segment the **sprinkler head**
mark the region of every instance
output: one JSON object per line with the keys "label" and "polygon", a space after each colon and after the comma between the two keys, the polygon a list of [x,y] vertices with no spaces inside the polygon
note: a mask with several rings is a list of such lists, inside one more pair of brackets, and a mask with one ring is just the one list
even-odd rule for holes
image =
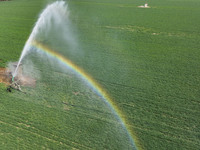
{"label": "sprinkler head", "polygon": [[12,78],[12,82],[14,82],[14,75]]}

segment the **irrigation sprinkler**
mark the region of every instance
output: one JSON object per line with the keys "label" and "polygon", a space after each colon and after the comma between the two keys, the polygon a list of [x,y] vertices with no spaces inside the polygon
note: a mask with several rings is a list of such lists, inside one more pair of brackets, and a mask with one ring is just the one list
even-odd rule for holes
{"label": "irrigation sprinkler", "polygon": [[14,82],[14,75],[12,78],[12,82]]}

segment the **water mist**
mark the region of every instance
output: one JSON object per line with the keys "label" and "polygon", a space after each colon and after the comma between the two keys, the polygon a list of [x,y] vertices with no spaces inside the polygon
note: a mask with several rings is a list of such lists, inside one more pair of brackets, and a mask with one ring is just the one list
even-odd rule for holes
{"label": "water mist", "polygon": [[[116,141],[116,147],[120,146],[124,149],[135,149],[134,142],[126,127],[125,121],[121,119],[120,113],[117,110],[117,108],[113,107],[112,101],[100,85],[88,75],[77,66],[71,63],[70,59],[68,61],[63,54],[67,52],[67,57],[70,58],[70,54],[74,49],[78,49],[74,35],[70,29],[69,13],[66,2],[62,1],[56,1],[45,8],[40,15],[24,47],[22,52],[17,66],[13,74],[13,80],[18,74],[18,70],[19,66],[22,61],[26,62],[25,56],[29,56],[30,53],[37,57],[37,59],[46,63],[49,58],[50,62],[57,70],[59,65],[64,68],[68,67],[69,69],[71,66],[70,75],[69,73],[70,78],[65,80],[66,74],[62,74],[59,72],[64,72],[65,69],[56,72],[50,72],[50,69],[41,65],[42,63],[38,65],[43,72],[49,72],[50,75],[47,75],[43,78],[50,80],[50,84],[55,82],[52,86],[53,88],[51,92],[49,92],[50,86],[47,86],[49,82],[44,85],[49,88],[47,90],[43,89],[43,85],[37,86],[42,89],[36,89],[31,93],[37,93],[34,95],[39,95],[39,99],[46,94],[52,96],[50,97],[46,96],[44,99],[45,100],[44,104],[49,99],[53,100],[58,101],[59,105],[63,104],[68,107],[78,110],[78,115],[80,109],[87,112],[84,114],[89,114],[91,112],[100,118],[104,118],[106,120],[102,122],[101,121],[102,125],[97,124],[97,121],[91,119],[82,121],[83,125],[88,125],[88,130],[90,127],[90,123],[87,122],[96,123],[98,127],[102,129],[102,132],[97,132],[98,136],[108,137],[108,142],[112,136],[115,143]],[[81,85],[84,87],[80,87],[80,80],[73,80],[74,75],[78,75],[82,79],[86,81]],[[82,127],[79,122],[74,121],[75,127],[81,129]],[[70,98],[68,98],[71,93],[74,94],[72,98],[73,102],[70,106]],[[27,61],[26,66],[34,66],[31,61]],[[79,93],[85,93],[81,95],[86,97],[85,99],[81,97],[77,98]],[[29,72],[35,72],[34,67],[30,67]],[[93,139],[93,131],[92,133],[88,134],[89,138]],[[60,54],[61,44],[64,49]],[[56,64],[56,58],[61,58]],[[59,80],[55,80],[56,74]],[[58,97],[61,92],[62,98]],[[78,133],[83,134],[80,129]],[[122,139],[124,143],[119,143]],[[106,140],[104,143],[109,145]],[[113,119],[115,123],[111,124]],[[67,102],[63,102],[65,98]],[[65,83],[72,83],[70,84],[63,84]],[[52,45],[56,47],[52,48]],[[39,83],[45,82],[47,80],[41,82]],[[79,137],[78,134],[75,136]],[[55,86],[57,81],[57,86]],[[98,143],[102,141],[97,141]],[[40,92],[37,91],[44,91]]]}
{"label": "water mist", "polygon": [[[24,47],[18,62],[18,64],[13,74],[13,78],[14,77],[17,75],[17,71],[19,67],[19,65],[23,59],[31,49],[31,43],[36,40],[37,37],[40,32],[45,29],[46,30],[50,29],[52,24],[52,20],[54,25],[62,25],[63,21],[63,17],[64,18],[68,17],[67,4],[63,1],[57,1],[47,6],[40,15],[39,18],[36,23]],[[69,37],[68,40],[70,40]]]}

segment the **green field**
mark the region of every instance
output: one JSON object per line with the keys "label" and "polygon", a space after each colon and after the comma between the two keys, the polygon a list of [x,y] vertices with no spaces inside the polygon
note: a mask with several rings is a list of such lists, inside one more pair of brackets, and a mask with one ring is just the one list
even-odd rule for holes
{"label": "green field", "polygon": [[[77,49],[72,52],[68,49],[64,50],[64,55],[96,80],[110,96],[121,112],[126,121],[126,125],[132,133],[137,149],[164,150],[178,149],[197,150],[200,146],[200,64],[200,21],[199,17],[200,7],[200,0],[147,0],[151,8],[145,9],[136,7],[144,4],[146,0],[69,0],[68,5],[73,32],[78,43]],[[60,72],[60,68],[51,67],[47,61],[33,54],[28,57],[35,63],[36,71],[42,76],[38,80],[36,88],[23,87],[27,94],[16,91],[8,93],[4,84],[0,84],[0,149],[100,149],[132,149],[126,134],[110,109],[96,94],[71,72],[65,71]],[[47,4],[47,0],[13,0],[0,2],[0,67],[5,67],[10,62],[17,61],[25,43],[41,11]]]}

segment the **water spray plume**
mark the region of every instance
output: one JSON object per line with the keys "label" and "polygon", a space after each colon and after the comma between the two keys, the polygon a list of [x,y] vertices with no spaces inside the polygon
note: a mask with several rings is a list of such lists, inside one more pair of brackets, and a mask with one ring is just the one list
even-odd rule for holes
{"label": "water spray plume", "polygon": [[29,51],[31,48],[31,42],[35,40],[38,34],[45,26],[50,25],[51,25],[51,22],[52,18],[56,18],[56,23],[58,24],[62,22],[61,17],[56,17],[59,16],[66,16],[68,15],[67,8],[67,4],[63,1],[57,1],[47,6],[40,15],[39,18],[36,23],[32,31],[32,32],[29,37],[23,49],[18,63],[13,75],[14,78],[17,74],[18,69],[21,62],[26,55]]}
{"label": "water spray plume", "polygon": [[[46,32],[51,32],[52,26],[57,25],[56,28],[60,27],[64,22],[66,26],[66,19],[62,19],[68,17],[69,12],[68,12],[67,8],[67,4],[63,1],[57,1],[47,6],[40,15],[24,47],[22,52],[18,63],[13,75],[12,81],[14,81],[15,76],[17,76],[19,66],[21,62],[24,58],[31,50],[35,50],[41,54],[48,54],[45,56],[51,56],[51,58],[57,59],[63,65],[75,72],[78,76],[87,82],[87,85],[96,91],[96,92],[104,101],[116,117],[119,122],[120,126],[120,128],[123,127],[123,132],[125,133],[127,141],[125,141],[131,145],[131,149],[136,149],[135,142],[133,141],[133,137],[136,137],[131,134],[131,133],[130,129],[129,129],[125,119],[124,118],[121,111],[120,111],[106,92],[94,79],[71,61],[58,52],[50,48],[49,49],[49,45],[46,45],[41,42],[40,39],[41,34],[46,34],[45,30],[51,30]],[[64,37],[64,40],[68,41],[68,43],[73,43],[73,36],[70,36],[70,31],[68,28],[61,26],[63,27],[62,31],[67,31],[67,37]],[[47,39],[49,37],[48,33],[47,35]],[[59,34],[59,36],[64,33]]]}

